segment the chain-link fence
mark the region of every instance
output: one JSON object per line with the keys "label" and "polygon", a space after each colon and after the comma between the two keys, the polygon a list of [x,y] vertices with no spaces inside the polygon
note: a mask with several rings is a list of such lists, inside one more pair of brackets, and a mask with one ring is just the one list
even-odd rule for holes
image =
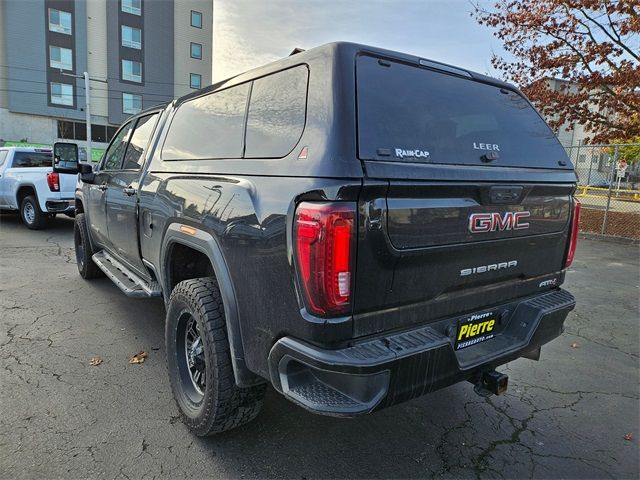
{"label": "chain-link fence", "polygon": [[611,144],[609,145],[584,145],[569,147],[566,150],[576,168],[579,184],[576,195],[582,204],[580,231],[627,238],[640,239],[640,144]]}

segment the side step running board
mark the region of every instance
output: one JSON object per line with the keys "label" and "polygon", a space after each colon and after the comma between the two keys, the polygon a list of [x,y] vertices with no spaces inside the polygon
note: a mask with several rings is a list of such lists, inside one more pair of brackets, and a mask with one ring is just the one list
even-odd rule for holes
{"label": "side step running board", "polygon": [[161,289],[158,282],[146,282],[121,263],[115,259],[108,253],[102,251],[91,256],[94,262],[105,274],[109,278],[128,296],[133,297],[154,297],[161,296]]}

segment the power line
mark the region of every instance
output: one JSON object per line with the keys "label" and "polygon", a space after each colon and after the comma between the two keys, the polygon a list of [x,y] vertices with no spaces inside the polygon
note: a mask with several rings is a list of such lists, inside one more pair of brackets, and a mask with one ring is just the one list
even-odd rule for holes
{"label": "power line", "polygon": [[[174,99],[175,97],[167,95],[159,94],[147,93],[145,92],[141,93],[137,93],[128,91],[110,90],[103,90],[106,91],[118,93],[127,93],[135,95],[140,95],[147,98],[152,97],[159,97],[165,101],[169,101]],[[0,88],[0,92],[1,91],[12,93],[18,93],[40,95],[49,95],[49,92],[27,90],[9,89]],[[114,95],[109,95],[105,96],[101,95],[92,95],[92,98],[105,99],[112,99],[116,100],[121,99],[120,95],[112,96]],[[84,98],[84,95],[79,95],[78,93],[74,93],[71,95],[75,98]]]}
{"label": "power line", "polygon": [[[146,96],[152,96],[169,97],[170,95],[158,93],[147,92],[145,91],[141,93],[133,92],[129,90],[122,90],[114,88],[105,88],[91,87],[91,91],[98,91],[120,93],[125,93],[140,94]],[[46,82],[34,80],[24,80],[7,77],[0,76],[0,79],[9,80],[32,83],[43,85],[47,85],[50,83],[59,83],[57,82]],[[5,89],[4,91],[18,92],[23,93],[43,93],[35,91],[31,92],[13,89]],[[86,88],[82,85],[73,85],[76,89],[84,91]],[[106,98],[102,97],[96,96],[93,98]],[[172,96],[171,98],[177,98]]]}
{"label": "power line", "polygon": [[[10,69],[18,69],[25,70],[42,72],[57,71],[62,69],[57,69],[53,68],[49,69],[44,69],[29,67],[24,67],[4,64],[0,64],[0,68],[2,67]],[[191,86],[189,83],[163,82],[147,80],[146,79],[144,83],[168,85]],[[106,79],[111,80],[118,81],[122,81],[119,77],[107,76]]]}

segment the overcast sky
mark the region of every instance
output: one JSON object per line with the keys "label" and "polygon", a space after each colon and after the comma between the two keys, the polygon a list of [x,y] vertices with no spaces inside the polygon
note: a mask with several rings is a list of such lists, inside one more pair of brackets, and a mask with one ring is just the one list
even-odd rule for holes
{"label": "overcast sky", "polygon": [[214,32],[213,79],[217,81],[288,55],[294,47],[309,48],[333,41],[352,41],[399,51],[468,68],[483,73],[494,73],[490,65],[491,51],[502,53],[500,43],[488,28],[480,26],[469,14],[472,8],[468,0],[214,0]]}

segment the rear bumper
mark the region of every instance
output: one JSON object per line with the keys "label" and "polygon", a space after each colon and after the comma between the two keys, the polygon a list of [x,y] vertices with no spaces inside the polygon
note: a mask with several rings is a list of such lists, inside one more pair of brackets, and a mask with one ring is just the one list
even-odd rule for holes
{"label": "rear bumper", "polygon": [[455,326],[462,317],[445,319],[417,328],[393,334],[377,336],[341,349],[334,350],[324,349],[290,337],[281,338],[270,351],[269,362],[271,381],[277,390],[296,403],[316,413],[339,416],[352,416],[366,413],[405,401],[461,381],[470,379],[482,371],[502,365],[538,348],[562,334],[565,318],[575,305],[575,300],[570,293],[559,289],[492,308],[499,320],[500,326],[494,338],[460,350],[454,350]]}
{"label": "rear bumper", "polygon": [[75,199],[62,199],[58,200],[47,200],[45,203],[47,213],[73,213],[75,209]]}

